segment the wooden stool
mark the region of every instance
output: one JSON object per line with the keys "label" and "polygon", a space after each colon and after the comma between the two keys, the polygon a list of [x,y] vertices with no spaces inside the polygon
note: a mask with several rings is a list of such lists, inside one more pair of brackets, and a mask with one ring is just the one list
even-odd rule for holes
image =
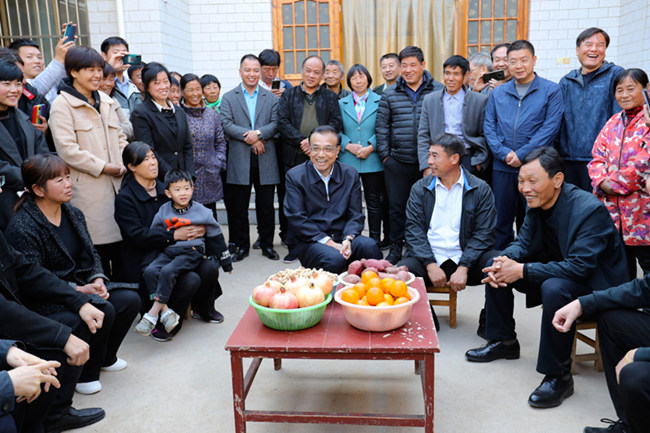
{"label": "wooden stool", "polygon": [[[593,361],[595,370],[601,372],[603,371],[598,335],[597,323],[594,321],[585,321],[581,322],[576,322],[576,329],[571,356],[573,360],[571,370],[572,374],[575,374],[575,364],[578,362],[589,362]],[[581,354],[576,354],[576,348],[578,340],[579,340],[592,348],[593,352]],[[593,338],[580,331],[595,329],[595,337]]]}
{"label": "wooden stool", "polygon": [[451,329],[456,327],[456,319],[457,297],[457,292],[453,290],[449,287],[438,287],[428,286],[426,290],[428,294],[439,294],[448,295],[448,299],[429,299],[430,305],[435,306],[445,306],[449,308],[449,313],[450,325]]}

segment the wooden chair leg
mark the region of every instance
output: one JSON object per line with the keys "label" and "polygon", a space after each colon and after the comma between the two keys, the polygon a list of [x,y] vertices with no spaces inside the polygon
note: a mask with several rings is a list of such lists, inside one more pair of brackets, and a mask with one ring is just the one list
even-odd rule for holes
{"label": "wooden chair leg", "polygon": [[450,289],[450,294],[449,292],[450,301],[449,299],[450,305],[449,304],[450,317],[450,327],[452,328],[456,328],[457,298],[457,292],[453,290]]}

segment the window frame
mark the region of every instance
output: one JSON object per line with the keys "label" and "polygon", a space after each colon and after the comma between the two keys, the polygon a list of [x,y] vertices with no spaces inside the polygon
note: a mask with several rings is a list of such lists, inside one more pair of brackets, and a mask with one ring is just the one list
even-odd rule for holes
{"label": "window frame", "polygon": [[[488,18],[481,17],[469,19],[469,6],[470,0],[458,0],[457,7],[457,18],[455,50],[458,54],[466,57],[468,56],[469,46],[479,46],[479,52],[481,46],[490,45],[490,50],[495,46],[504,42],[515,42],[511,41],[495,42],[493,34],[490,44],[485,44],[481,43],[481,27],[480,22],[488,20],[494,22],[495,18],[492,16]],[[517,39],[528,39],[529,14],[529,0],[518,0],[517,9]],[[478,21],[479,25],[478,44],[468,44],[468,33],[469,21]],[[483,0],[479,0],[479,11],[481,8]],[[492,4],[492,15],[494,12],[494,4]],[[495,19],[500,21],[500,17]]]}
{"label": "window frame", "polygon": [[[306,51],[317,51],[320,56],[320,51],[325,50],[330,51],[330,59],[341,59],[341,41],[342,37],[341,14],[340,0],[273,0],[272,8],[273,30],[273,48],[280,53],[282,60],[278,73],[279,78],[290,81],[294,85],[298,84],[301,80],[300,65],[296,64],[296,69],[297,73],[285,73],[285,51],[291,51],[294,55],[299,52]],[[282,10],[283,5],[295,3],[299,1],[314,1],[317,3],[327,3],[329,6],[329,48],[323,49],[320,48],[320,32],[317,32],[319,41],[317,49],[296,49],[294,45],[293,50],[285,49],[284,44],[283,31],[285,27],[302,27],[302,24],[288,26],[283,23]],[[306,23],[303,26],[308,27]]]}

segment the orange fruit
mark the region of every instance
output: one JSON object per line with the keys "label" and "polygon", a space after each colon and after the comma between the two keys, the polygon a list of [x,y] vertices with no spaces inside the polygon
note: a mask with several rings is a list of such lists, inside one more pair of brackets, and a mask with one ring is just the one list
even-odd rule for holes
{"label": "orange fruit", "polygon": [[380,287],[371,287],[366,293],[366,297],[369,304],[372,305],[376,305],[384,301],[384,294]]}
{"label": "orange fruit", "polygon": [[366,301],[364,297],[363,299],[358,300],[356,303],[357,305],[368,306],[369,306],[368,301],[367,303],[367,299]]}
{"label": "orange fruit", "polygon": [[353,304],[356,304],[359,299],[360,299],[359,295],[357,291],[353,289],[347,289],[341,294],[341,299],[346,302]]}
{"label": "orange fruit", "polygon": [[395,284],[395,280],[391,278],[385,278],[381,280],[381,286],[385,294],[386,293],[391,293],[392,289],[393,288]]}
{"label": "orange fruit", "polygon": [[394,305],[403,304],[409,302],[409,299],[405,297],[400,297],[396,299],[395,298]]}
{"label": "orange fruit", "polygon": [[351,288],[353,289],[357,292],[360,298],[362,298],[366,293],[366,286],[362,283],[357,283]]}
{"label": "orange fruit", "polygon": [[383,307],[390,306],[390,304],[386,302],[382,302],[376,305],[378,307]]}
{"label": "orange fruit", "polygon": [[394,298],[390,294],[386,293],[384,295],[384,301],[389,305],[393,305],[394,303]]}
{"label": "orange fruit", "polygon": [[377,287],[381,288],[381,280],[377,277],[369,280],[369,281],[367,284],[371,287]]}
{"label": "orange fruit", "polygon": [[367,284],[372,278],[378,278],[378,275],[373,271],[367,271],[369,272],[364,272],[362,276],[361,277],[362,282]]}
{"label": "orange fruit", "polygon": [[407,286],[405,282],[400,280],[401,281],[396,281],[390,291],[390,292],[395,298],[408,296],[408,291]]}

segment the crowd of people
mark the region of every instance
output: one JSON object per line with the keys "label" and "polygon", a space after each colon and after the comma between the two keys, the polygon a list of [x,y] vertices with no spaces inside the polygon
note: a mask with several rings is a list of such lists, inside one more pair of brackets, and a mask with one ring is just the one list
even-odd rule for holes
{"label": "crowd of people", "polygon": [[[100,371],[120,371],[128,366],[117,351],[139,314],[136,332],[159,341],[170,341],[181,329],[185,310],[209,324],[224,321],[214,302],[223,292],[218,279],[219,267],[228,272],[257,248],[268,260],[281,260],[274,246],[276,192],[279,204],[279,237],[288,252],[283,261],[339,273],[355,258],[385,258],[393,264],[404,264],[427,285],[462,290],[468,285],[485,284],[485,301],[477,331],[488,343],[465,353],[469,362],[519,358],[520,346],[515,330],[513,289],[525,293],[527,307],[543,305],[537,371],[545,376],[527,400],[533,408],[555,408],[574,393],[570,356],[577,316],[598,317],[607,386],[619,419],[606,428],[586,427],[585,432],[643,432],[650,423],[650,314],[650,279],[636,280],[637,262],[645,274],[650,271],[650,163],[646,144],[650,138],[650,111],[643,101],[649,78],[640,68],[624,69],[604,60],[610,38],[604,30],[590,27],[578,35],[575,47],[580,66],[555,83],[537,75],[535,49],[529,41],[518,40],[466,58],[455,54],[444,61],[441,84],[427,70],[423,51],[415,45],[380,57],[383,84],[375,86],[366,65],[354,64],[346,72],[342,62],[312,55],[303,60],[299,85],[278,78],[281,55],[272,49],[242,56],[239,66],[240,83],[224,93],[215,75],[179,74],[154,61],[133,64],[126,39],[107,37],[99,51],[61,39],[47,68],[37,43],[23,38],[0,50],[0,231],[0,338],[2,363],[0,429],[10,432],[58,432],[95,423],[105,417],[102,408],[73,409],[72,393],[92,394],[101,390]],[[258,238],[251,243],[247,208],[254,187]],[[227,234],[217,220],[217,204],[222,198],[228,215]]]}

